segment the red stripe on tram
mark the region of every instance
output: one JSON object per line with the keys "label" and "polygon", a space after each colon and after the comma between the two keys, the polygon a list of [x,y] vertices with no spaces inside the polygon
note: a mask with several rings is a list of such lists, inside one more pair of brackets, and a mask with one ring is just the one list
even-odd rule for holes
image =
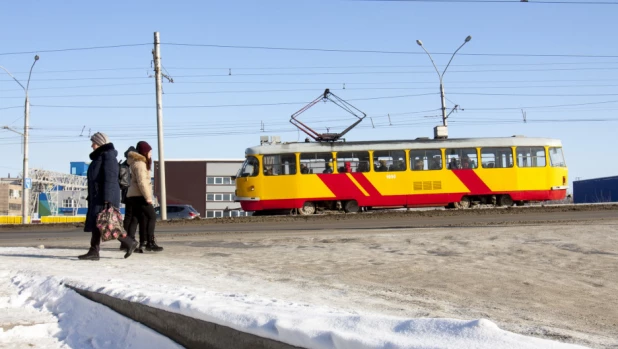
{"label": "red stripe on tram", "polygon": [[383,196],[367,178],[363,173],[352,173],[352,175],[357,182],[362,186],[364,190],[368,193],[370,198],[377,198]]}
{"label": "red stripe on tram", "polygon": [[333,193],[338,199],[356,199],[364,197],[364,195],[360,189],[354,184],[350,178],[349,179],[345,173],[343,174],[319,174],[317,175],[323,182]]}
{"label": "red stripe on tram", "polygon": [[487,194],[492,192],[491,190],[476,173],[474,170],[468,169],[460,169],[451,171],[455,174],[458,178],[468,189],[471,193],[478,194]]}

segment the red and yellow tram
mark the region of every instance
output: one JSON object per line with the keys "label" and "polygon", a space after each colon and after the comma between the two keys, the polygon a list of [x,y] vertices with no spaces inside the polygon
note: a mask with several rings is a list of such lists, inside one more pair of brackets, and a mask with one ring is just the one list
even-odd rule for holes
{"label": "red and yellow tram", "polygon": [[305,215],[312,214],[321,209],[342,209],[348,212],[357,212],[364,207],[413,207],[444,206],[454,208],[467,208],[476,204],[492,204],[498,206],[522,205],[531,201],[561,200],[566,196],[568,173],[563,154],[561,140],[515,136],[500,138],[437,139],[421,139],[406,141],[315,142],[305,143],[268,143],[246,149],[246,159],[236,177],[236,199],[245,211],[289,210]]}

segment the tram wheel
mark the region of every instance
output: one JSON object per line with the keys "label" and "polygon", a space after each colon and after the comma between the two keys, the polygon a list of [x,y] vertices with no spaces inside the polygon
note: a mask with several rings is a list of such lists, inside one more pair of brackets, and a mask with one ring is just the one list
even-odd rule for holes
{"label": "tram wheel", "polygon": [[301,215],[305,216],[314,214],[316,210],[315,205],[313,202],[305,202],[302,207],[298,209],[298,213]]}
{"label": "tram wheel", "polygon": [[506,206],[508,207],[513,206],[513,201],[510,195],[501,195],[498,200],[498,205],[501,206]]}
{"label": "tram wheel", "polygon": [[519,201],[517,201],[514,203],[518,206],[524,206],[524,204],[525,204],[523,200]]}
{"label": "tram wheel", "polygon": [[469,198],[465,196],[463,196],[460,202],[455,203],[455,207],[458,209],[467,209],[471,207],[471,202]]}
{"label": "tram wheel", "polygon": [[360,207],[359,209],[358,203],[354,200],[348,200],[350,201],[346,201],[344,205],[344,211],[347,213],[355,213],[359,212]]}

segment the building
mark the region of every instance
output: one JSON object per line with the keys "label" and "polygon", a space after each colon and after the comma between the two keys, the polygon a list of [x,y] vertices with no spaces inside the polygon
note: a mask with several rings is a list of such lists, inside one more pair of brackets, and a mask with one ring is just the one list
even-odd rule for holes
{"label": "building", "polygon": [[[236,175],[244,160],[245,159],[206,159],[202,160],[165,160],[166,182],[166,196],[167,204],[189,204],[195,208],[203,218],[233,217],[250,215],[241,209],[239,204],[234,202],[235,184],[231,177]],[[155,194],[159,199],[160,195],[159,173],[158,175],[159,162],[155,161],[154,171],[155,179]]]}
{"label": "building", "polygon": [[575,204],[588,203],[618,202],[618,176],[614,176],[612,177],[608,177],[574,181],[573,184],[573,196]]}
{"label": "building", "polygon": [[0,183],[0,216],[22,216],[22,191],[21,180],[6,179],[2,179]]}
{"label": "building", "polygon": [[83,162],[70,162],[70,170],[71,168],[70,174],[72,175],[83,176],[87,176],[87,172],[89,165],[89,163]]}

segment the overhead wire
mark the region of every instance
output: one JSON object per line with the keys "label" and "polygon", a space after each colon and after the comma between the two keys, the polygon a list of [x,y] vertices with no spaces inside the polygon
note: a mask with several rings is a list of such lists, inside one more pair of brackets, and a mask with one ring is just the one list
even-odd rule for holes
{"label": "overhead wire", "polygon": [[[416,55],[424,55],[427,53],[420,51],[397,51],[375,50],[334,49],[316,48],[283,47],[269,46],[230,45],[204,44],[177,43],[172,42],[161,43],[161,45],[192,47],[217,48],[246,49],[265,50],[294,51],[334,52],[345,53],[366,53]],[[566,57],[589,58],[618,58],[618,55],[612,55],[590,54],[586,55],[580,54],[538,54],[516,53],[458,53],[458,56],[462,56],[515,57]],[[436,52],[431,55],[446,55],[451,56],[453,52]]]}

